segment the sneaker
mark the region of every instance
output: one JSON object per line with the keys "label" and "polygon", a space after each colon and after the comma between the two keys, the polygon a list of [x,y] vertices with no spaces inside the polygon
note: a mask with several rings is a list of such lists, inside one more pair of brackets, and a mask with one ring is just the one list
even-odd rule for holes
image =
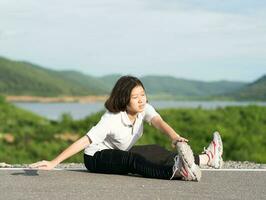
{"label": "sneaker", "polygon": [[219,133],[217,131],[213,133],[213,139],[206,150],[204,146],[204,150],[203,153],[205,153],[209,158],[209,160],[207,164],[210,167],[215,168],[217,169],[222,168],[223,164],[222,153],[223,155],[223,146],[221,137]]}
{"label": "sneaker", "polygon": [[178,142],[176,146],[177,146],[178,155],[174,158],[175,163],[173,167],[173,174],[171,178],[170,179],[176,178],[176,177],[180,178],[180,176],[182,180],[191,181],[200,181],[201,177],[201,172],[199,166],[195,164],[194,160],[194,156],[192,151],[190,147],[187,143],[183,142]]}

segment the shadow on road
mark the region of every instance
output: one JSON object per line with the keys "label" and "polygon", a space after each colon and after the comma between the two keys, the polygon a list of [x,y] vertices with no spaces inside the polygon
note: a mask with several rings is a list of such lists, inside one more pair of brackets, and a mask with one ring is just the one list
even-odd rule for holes
{"label": "shadow on road", "polygon": [[39,176],[38,171],[39,170],[26,169],[22,170],[25,172],[19,172],[13,173],[10,175],[14,175],[29,176]]}
{"label": "shadow on road", "polygon": [[[67,169],[67,171],[76,172],[82,172],[89,173],[100,174],[102,173],[91,172],[85,169],[74,169],[76,170],[72,169]],[[137,174],[133,174],[129,173],[130,174],[117,174],[120,175],[129,176],[141,178],[146,178],[142,176]],[[108,174],[110,175],[116,175],[114,174]],[[107,174],[109,173],[105,173]]]}

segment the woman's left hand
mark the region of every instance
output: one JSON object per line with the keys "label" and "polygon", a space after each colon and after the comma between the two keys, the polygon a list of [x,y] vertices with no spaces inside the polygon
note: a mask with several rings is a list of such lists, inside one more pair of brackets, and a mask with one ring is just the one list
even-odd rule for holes
{"label": "woman's left hand", "polygon": [[48,170],[52,170],[56,165],[57,164],[52,161],[48,161],[44,160],[42,161],[40,161],[29,165],[29,168],[33,169]]}
{"label": "woman's left hand", "polygon": [[172,147],[175,148],[178,141],[179,142],[188,142],[188,139],[187,139],[183,137],[180,136],[176,138],[177,139],[172,140]]}

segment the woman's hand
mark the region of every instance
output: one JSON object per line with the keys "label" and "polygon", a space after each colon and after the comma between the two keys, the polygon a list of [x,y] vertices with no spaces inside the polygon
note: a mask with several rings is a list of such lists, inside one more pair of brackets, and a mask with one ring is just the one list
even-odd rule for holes
{"label": "woman's hand", "polygon": [[178,142],[188,142],[188,139],[184,138],[185,137],[178,136],[178,137],[172,140],[172,147],[175,148],[176,148],[177,141]]}
{"label": "woman's hand", "polygon": [[58,164],[54,163],[56,162],[50,161],[42,160],[44,161],[41,161],[34,163],[28,166],[33,169],[47,170],[51,170]]}

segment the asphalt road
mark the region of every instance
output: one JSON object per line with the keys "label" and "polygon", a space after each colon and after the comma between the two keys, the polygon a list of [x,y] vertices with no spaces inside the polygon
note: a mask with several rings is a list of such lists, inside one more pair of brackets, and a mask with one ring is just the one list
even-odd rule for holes
{"label": "asphalt road", "polygon": [[0,200],[11,200],[15,199],[24,200],[54,199],[59,200],[71,199],[71,200],[100,199],[110,199],[114,200],[139,199],[184,199],[188,200],[193,199],[213,199],[217,200],[232,199],[244,199],[253,200],[266,199],[266,171],[203,171],[202,182],[190,182],[174,180],[172,181],[167,180],[151,179],[130,175],[126,176],[118,175],[96,174],[83,171],[56,170],[50,171],[37,171],[15,170],[0,170]]}

